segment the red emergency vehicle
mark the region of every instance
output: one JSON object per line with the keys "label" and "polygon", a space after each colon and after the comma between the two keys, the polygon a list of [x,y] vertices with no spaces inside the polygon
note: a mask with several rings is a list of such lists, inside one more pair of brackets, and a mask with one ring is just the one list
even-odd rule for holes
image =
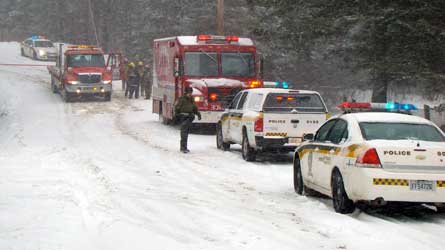
{"label": "red emergency vehicle", "polygon": [[67,103],[83,96],[98,96],[103,97],[106,101],[110,101],[112,91],[113,69],[110,64],[114,55],[108,56],[107,63],[105,60],[105,55],[103,51],[95,46],[85,45],[70,45],[60,44],[57,58],[55,66],[48,66],[48,70],[51,76],[51,88],[54,93],[60,93]]}
{"label": "red emergency vehicle", "polygon": [[161,120],[166,124],[172,121],[174,113],[174,102],[183,94],[185,87],[193,87],[193,97],[202,115],[202,121],[195,120],[195,122],[202,123],[216,124],[219,119],[226,104],[231,101],[235,94],[244,89],[262,87],[261,74],[261,62],[255,45],[251,39],[231,36],[198,35],[200,36],[179,36],[154,40],[153,81],[153,112],[159,114]]}

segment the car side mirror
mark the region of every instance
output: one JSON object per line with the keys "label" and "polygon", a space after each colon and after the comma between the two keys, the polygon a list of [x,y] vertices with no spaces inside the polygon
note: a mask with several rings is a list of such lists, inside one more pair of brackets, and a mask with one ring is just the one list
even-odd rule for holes
{"label": "car side mirror", "polygon": [[309,134],[305,134],[303,137],[303,140],[306,141],[313,141],[314,139],[314,134],[310,133]]}

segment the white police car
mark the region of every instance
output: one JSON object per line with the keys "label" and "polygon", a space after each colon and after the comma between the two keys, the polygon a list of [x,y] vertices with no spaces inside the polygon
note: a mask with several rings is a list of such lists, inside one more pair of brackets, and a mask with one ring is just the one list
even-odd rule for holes
{"label": "white police car", "polygon": [[320,125],[327,119],[328,111],[319,93],[312,91],[268,88],[261,88],[259,89],[250,89],[239,92],[235,97],[228,108],[222,115],[217,125],[217,146],[219,149],[228,150],[231,144],[238,144],[242,145],[242,155],[245,160],[250,161],[255,161],[257,152],[273,151],[278,152],[292,152],[302,141],[304,134],[315,132]]}
{"label": "white police car", "polygon": [[57,57],[57,50],[51,41],[42,36],[32,36],[21,43],[21,55],[24,56],[32,58],[35,60],[50,60],[55,61]]}
{"label": "white police car", "polygon": [[[352,213],[357,202],[363,202],[373,205],[383,205],[389,202],[406,202],[427,203],[436,205],[439,210],[443,210],[445,203],[445,135],[436,125],[426,119],[405,114],[386,112],[361,112],[357,113],[347,113],[331,119],[321,126],[315,135],[305,135],[307,140],[298,147],[294,156],[294,187],[297,194],[309,193],[314,190],[333,198],[335,211],[341,213]],[[340,107],[347,110],[355,109],[366,110],[371,110],[375,107],[381,110],[385,106],[393,111],[405,111],[416,108],[412,105],[391,103],[386,105],[366,103],[343,103]]]}

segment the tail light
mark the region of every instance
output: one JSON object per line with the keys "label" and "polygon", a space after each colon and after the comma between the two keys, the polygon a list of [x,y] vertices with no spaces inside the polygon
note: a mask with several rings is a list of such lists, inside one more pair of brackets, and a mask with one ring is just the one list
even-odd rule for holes
{"label": "tail light", "polygon": [[260,113],[260,114],[255,120],[254,127],[254,131],[257,132],[263,132],[263,129],[264,121],[262,113]]}
{"label": "tail light", "polygon": [[360,167],[377,168],[381,168],[381,162],[375,148],[370,148],[372,149],[369,149],[358,157],[356,162],[356,166]]}
{"label": "tail light", "polygon": [[212,93],[209,95],[209,99],[212,101],[217,101],[218,99],[218,95],[216,93]]}

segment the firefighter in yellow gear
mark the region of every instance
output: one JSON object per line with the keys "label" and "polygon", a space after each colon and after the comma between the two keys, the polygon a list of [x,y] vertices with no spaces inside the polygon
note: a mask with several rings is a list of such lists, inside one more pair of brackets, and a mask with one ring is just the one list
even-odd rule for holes
{"label": "firefighter in yellow gear", "polygon": [[145,94],[145,82],[144,80],[145,76],[145,72],[144,63],[141,61],[140,60],[137,64],[137,69],[139,80],[140,92],[141,96],[144,96]]}

